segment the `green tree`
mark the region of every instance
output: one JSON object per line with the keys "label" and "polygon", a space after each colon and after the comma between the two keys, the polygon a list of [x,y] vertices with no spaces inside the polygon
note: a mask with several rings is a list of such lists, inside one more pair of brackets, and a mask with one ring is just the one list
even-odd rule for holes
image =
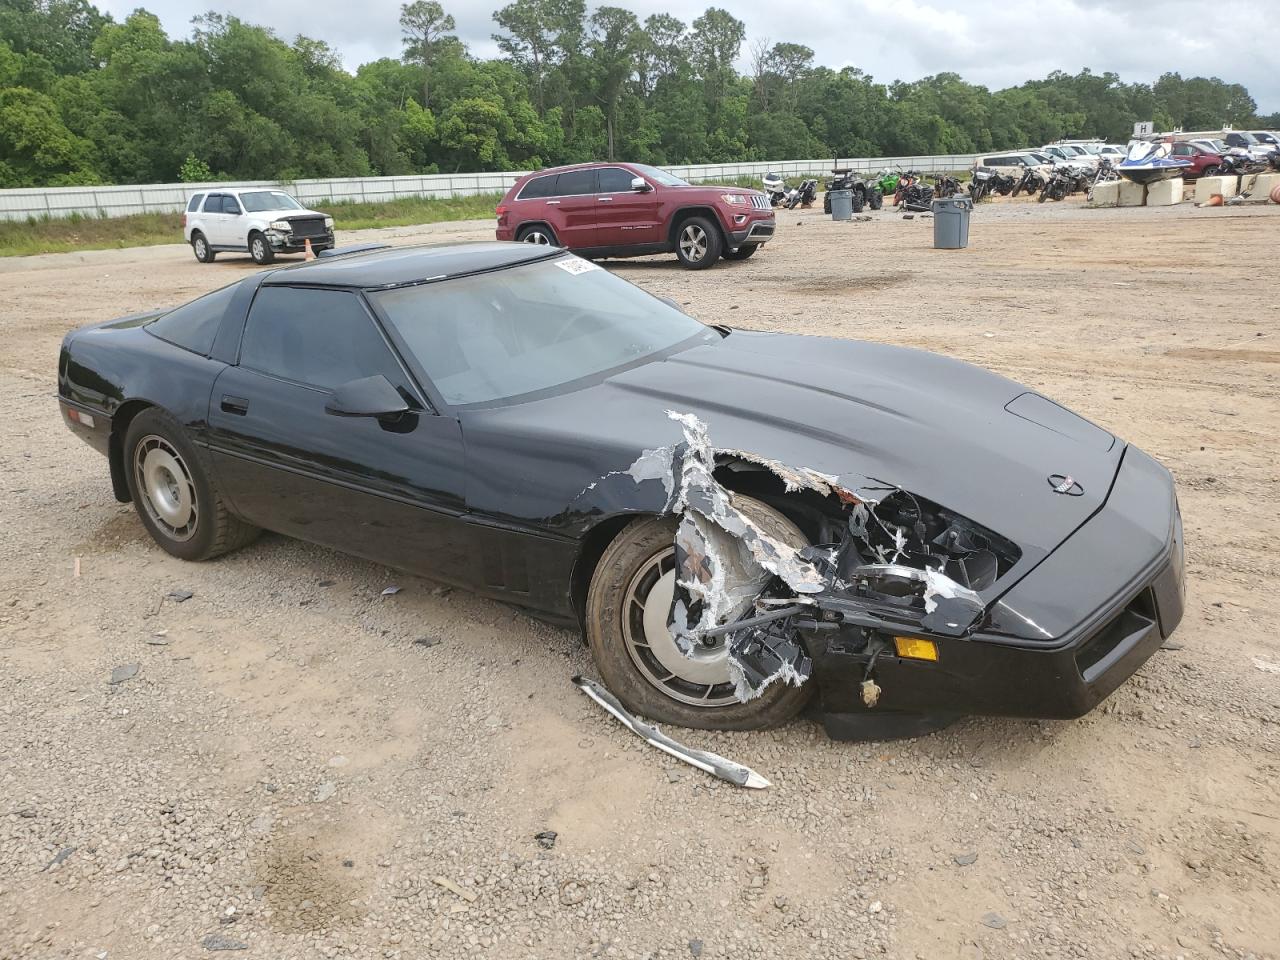
{"label": "green tree", "polygon": [[433,0],[415,0],[401,6],[400,21],[406,58],[421,65],[423,69],[423,107],[430,108],[430,76],[439,48],[449,38],[445,35],[456,28],[453,16],[445,13],[441,5]]}

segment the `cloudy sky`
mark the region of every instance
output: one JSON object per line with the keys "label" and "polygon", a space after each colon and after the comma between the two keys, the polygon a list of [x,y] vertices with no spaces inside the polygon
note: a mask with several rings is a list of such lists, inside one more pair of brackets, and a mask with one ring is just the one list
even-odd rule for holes
{"label": "cloudy sky", "polygon": [[[966,79],[996,89],[1062,69],[1074,73],[1086,66],[1097,72],[1113,69],[1126,81],[1151,81],[1164,72],[1211,76],[1245,84],[1264,113],[1280,110],[1280,20],[1274,0],[1236,0],[1223,6],[1192,0],[795,0],[740,0],[720,3],[746,24],[748,43],[760,37],[801,43],[814,48],[818,62],[835,68],[854,64],[884,83],[954,70]],[[225,0],[215,9],[270,27],[287,40],[300,33],[326,41],[339,50],[347,67],[400,52],[399,0],[363,0],[356,5],[305,0]],[[507,0],[443,0],[444,8],[455,16],[458,35],[480,56],[494,56],[492,12]],[[169,0],[98,0],[98,5],[120,19],[139,4],[157,14],[172,37],[188,35],[191,17],[210,8],[203,3]],[[669,12],[690,23],[710,3],[692,0],[612,0],[644,17],[653,12]],[[838,26],[830,21],[837,11],[841,14]]]}

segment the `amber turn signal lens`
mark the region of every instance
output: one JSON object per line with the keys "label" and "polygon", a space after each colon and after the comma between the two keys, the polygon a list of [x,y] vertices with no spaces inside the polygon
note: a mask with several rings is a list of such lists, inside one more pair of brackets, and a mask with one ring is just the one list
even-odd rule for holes
{"label": "amber turn signal lens", "polygon": [[929,661],[938,661],[938,656],[937,646],[933,641],[925,639],[905,636],[894,636],[894,643],[898,657]]}

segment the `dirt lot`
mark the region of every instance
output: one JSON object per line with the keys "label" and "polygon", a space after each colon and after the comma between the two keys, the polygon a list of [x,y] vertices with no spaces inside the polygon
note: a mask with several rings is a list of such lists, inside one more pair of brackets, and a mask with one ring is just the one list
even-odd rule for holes
{"label": "dirt lot", "polygon": [[[207,565],[185,565],[151,546],[131,508],[113,502],[104,461],[61,426],[53,396],[58,341],[73,326],[189,298],[254,269],[246,258],[202,266],[179,246],[0,261],[0,957],[187,958],[242,945],[245,957],[668,957],[947,958],[1280,957],[1280,469],[1280,349],[1278,327],[1280,209],[1094,211],[1011,202],[978,210],[967,251],[932,251],[929,220],[878,213],[871,222],[830,223],[818,211],[782,214],[779,237],[753,260],[691,275],[667,259],[611,264],[610,269],[705,316],[753,327],[874,339],[944,352],[997,370],[1046,392],[1159,457],[1177,475],[1188,540],[1189,611],[1173,642],[1092,716],[1072,723],[971,719],[926,739],[886,744],[834,744],[807,720],[770,734],[688,735],[687,740],[752,765],[775,783],[759,793],[724,787],[635,741],[567,682],[590,665],[577,638],[495,605],[319,548],[268,535],[246,550]],[[487,222],[385,231],[396,242],[491,237]],[[137,663],[133,678],[111,685],[114,668]],[[552,850],[533,840],[543,829],[559,833]],[[179,587],[195,594],[182,604],[164,598]]]}

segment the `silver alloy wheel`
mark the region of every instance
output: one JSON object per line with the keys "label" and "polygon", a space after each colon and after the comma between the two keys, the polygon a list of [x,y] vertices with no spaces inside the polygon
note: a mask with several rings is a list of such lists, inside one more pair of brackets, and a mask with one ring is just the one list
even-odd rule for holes
{"label": "silver alloy wheel", "polygon": [[196,258],[202,261],[207,257],[207,242],[202,235],[197,235],[194,241],[195,252]]}
{"label": "silver alloy wheel", "polygon": [[550,245],[550,238],[540,230],[534,229],[525,234],[523,238],[523,242],[532,244],[543,245]]}
{"label": "silver alloy wheel", "polygon": [[708,243],[707,235],[704,229],[698,225],[692,223],[686,225],[680,232],[679,246],[686,259],[690,262],[699,262],[706,256]]}
{"label": "silver alloy wheel", "polygon": [[631,579],[623,598],[622,632],[624,644],[632,661],[646,681],[672,699],[697,707],[717,707],[736,702],[730,677],[726,645],[721,641],[710,647],[698,646],[690,656],[679,651],[667,625],[676,581],[674,547],[669,547],[651,557]]}
{"label": "silver alloy wheel", "polygon": [[266,256],[266,247],[265,240],[260,236],[255,236],[252,242],[251,249],[251,253],[254,260],[260,263],[264,261]]}
{"label": "silver alloy wheel", "polygon": [[135,446],[133,461],[135,485],[149,517],[171,539],[182,542],[190,539],[196,532],[198,516],[197,499],[193,478],[183,459],[168,441],[158,435],[146,435]]}

